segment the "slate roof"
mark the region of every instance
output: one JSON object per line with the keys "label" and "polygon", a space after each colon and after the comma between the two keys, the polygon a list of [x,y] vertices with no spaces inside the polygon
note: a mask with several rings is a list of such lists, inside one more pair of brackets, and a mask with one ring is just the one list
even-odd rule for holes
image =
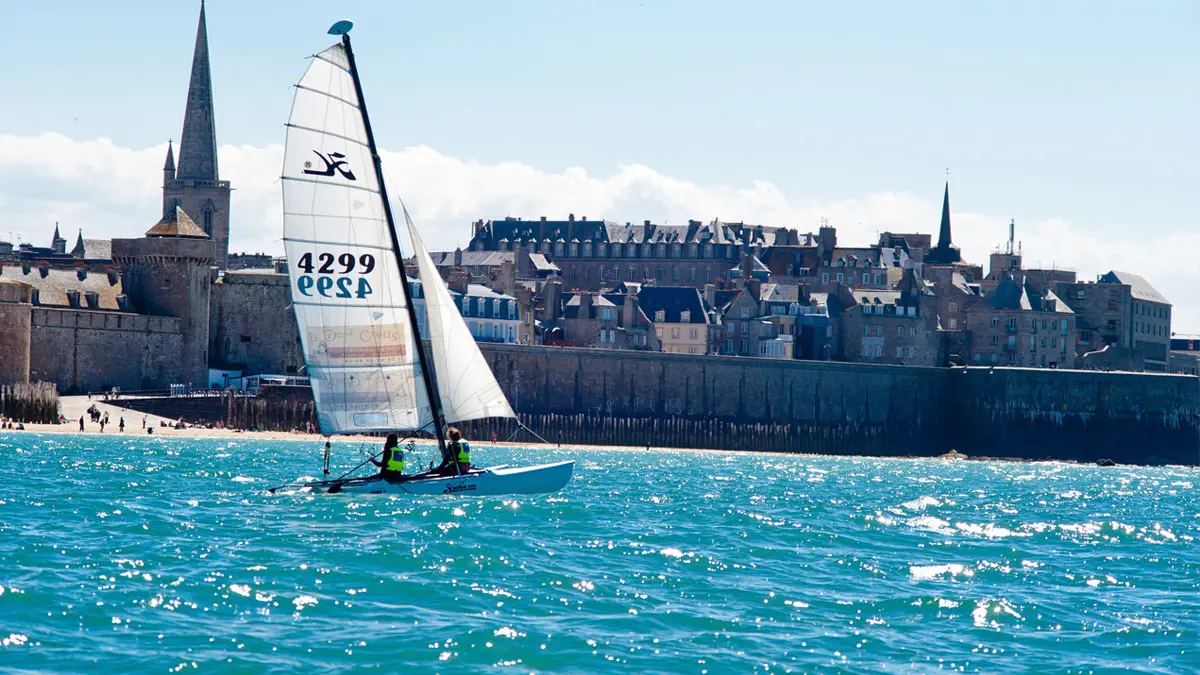
{"label": "slate roof", "polygon": [[208,236],[187,214],[181,207],[176,206],[175,211],[165,216],[144,234],[148,237],[173,237],[208,238]]}
{"label": "slate roof", "polygon": [[[481,251],[465,250],[461,252],[463,266],[499,266],[514,260],[514,253],[510,251]],[[455,252],[436,252],[430,254],[435,266],[446,267],[455,265]]]}
{"label": "slate roof", "polygon": [[1132,297],[1139,300],[1164,304],[1171,303],[1162,295],[1141,275],[1113,270],[1100,277],[1099,283],[1117,283],[1128,284],[1131,288]]}
{"label": "slate roof", "polygon": [[0,268],[0,278],[27,283],[33,286],[39,293],[39,305],[69,307],[68,291],[72,290],[80,292],[80,308],[89,308],[84,295],[88,292],[95,292],[98,297],[98,309],[111,310],[119,310],[117,296],[124,293],[120,278],[114,271],[111,275],[105,272],[89,271],[81,281],[76,269],[49,268],[44,277],[39,267],[31,265],[29,273],[25,273],[22,266],[4,265]]}
{"label": "slate roof", "polygon": [[681,319],[682,311],[690,311],[688,324],[708,324],[708,318],[700,292],[696,288],[667,286],[647,286],[642,288],[638,294],[639,306],[647,316],[653,318],[659,310],[665,311],[665,323],[684,323]]}

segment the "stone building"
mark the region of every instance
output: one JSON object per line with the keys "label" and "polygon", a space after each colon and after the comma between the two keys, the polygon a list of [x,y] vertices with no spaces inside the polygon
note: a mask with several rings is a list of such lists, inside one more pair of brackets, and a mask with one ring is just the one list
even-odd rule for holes
{"label": "stone building", "polygon": [[638,305],[652,323],[655,335],[663,352],[699,355],[709,353],[710,341],[709,327],[714,319],[707,310],[700,292],[693,288],[669,286],[644,286],[638,293]]}
{"label": "stone building", "polygon": [[1061,280],[1053,283],[1056,293],[1076,312],[1078,325],[1078,340],[1075,346],[1076,355],[1082,359],[1088,354],[1104,351],[1104,357],[1088,357],[1084,366],[1129,370],[1164,371],[1168,369],[1170,346],[1172,306],[1144,277],[1127,272],[1111,271],[1092,281]]}
{"label": "stone building", "polygon": [[911,268],[905,272],[898,289],[894,291],[872,290],[852,290],[854,303],[839,314],[841,342],[838,357],[844,361],[931,366],[943,365],[943,355],[938,326],[938,300],[930,284],[924,281],[916,270]]}
{"label": "stone building", "polygon": [[645,221],[641,224],[579,219],[571,213],[567,220],[525,220],[514,218],[475,222],[469,249],[475,251],[518,251],[543,255],[561,270],[565,290],[598,290],[613,287],[622,282],[652,281],[657,285],[686,285],[695,287],[728,280],[730,268],[738,263],[741,250],[756,244],[766,247],[797,243],[796,231],[789,229],[712,221],[708,223],[692,220],[685,225],[661,225]]}
{"label": "stone building", "polygon": [[988,295],[969,309],[967,315],[967,327],[970,333],[970,364],[978,365],[1073,368],[1076,362],[1074,346],[1077,339],[1076,316],[1069,306],[1052,291],[1037,289],[1022,278],[1006,275]]}

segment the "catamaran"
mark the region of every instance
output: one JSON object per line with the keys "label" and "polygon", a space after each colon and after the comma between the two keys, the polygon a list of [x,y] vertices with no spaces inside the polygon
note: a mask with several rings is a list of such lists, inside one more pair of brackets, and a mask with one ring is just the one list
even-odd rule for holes
{"label": "catamaran", "polygon": [[[341,20],[328,31],[341,41],[314,56],[297,87],[287,130],[283,171],[284,240],[294,308],[322,435],[339,435],[431,430],[444,457],[446,423],[478,419],[516,417],[440,276],[402,202],[401,209],[412,246],[424,298],[428,347],[423,343],[411,286],[406,273],[395,222],[350,40],[351,22]],[[572,477],[574,461],[526,467],[500,466],[444,475],[419,474],[389,481],[377,476],[338,479],[280,486],[326,492],[489,495],[546,493],[561,489]]]}

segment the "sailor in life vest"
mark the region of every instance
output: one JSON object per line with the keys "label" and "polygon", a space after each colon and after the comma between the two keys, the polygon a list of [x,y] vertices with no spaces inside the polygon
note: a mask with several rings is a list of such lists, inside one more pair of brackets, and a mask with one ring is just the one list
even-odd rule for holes
{"label": "sailor in life vest", "polygon": [[380,468],[379,476],[386,480],[393,480],[401,478],[405,467],[405,458],[403,450],[399,446],[397,434],[391,433],[386,438],[383,451],[379,461],[372,459],[372,463]]}
{"label": "sailor in life vest", "polygon": [[459,475],[465,475],[470,471],[471,451],[468,441],[462,439],[460,431],[454,427],[449,427],[447,431],[447,435],[449,439],[448,448],[451,459],[457,463],[457,467]]}

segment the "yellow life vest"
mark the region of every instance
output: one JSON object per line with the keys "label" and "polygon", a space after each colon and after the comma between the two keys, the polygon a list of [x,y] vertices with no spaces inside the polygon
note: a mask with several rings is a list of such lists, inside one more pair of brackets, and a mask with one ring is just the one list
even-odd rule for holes
{"label": "yellow life vest", "polygon": [[471,458],[470,447],[467,441],[461,441],[457,443],[458,447],[457,462],[469,464]]}
{"label": "yellow life vest", "polygon": [[405,460],[403,451],[398,447],[392,449],[390,457],[385,467],[387,471],[396,472],[403,472],[405,465]]}

